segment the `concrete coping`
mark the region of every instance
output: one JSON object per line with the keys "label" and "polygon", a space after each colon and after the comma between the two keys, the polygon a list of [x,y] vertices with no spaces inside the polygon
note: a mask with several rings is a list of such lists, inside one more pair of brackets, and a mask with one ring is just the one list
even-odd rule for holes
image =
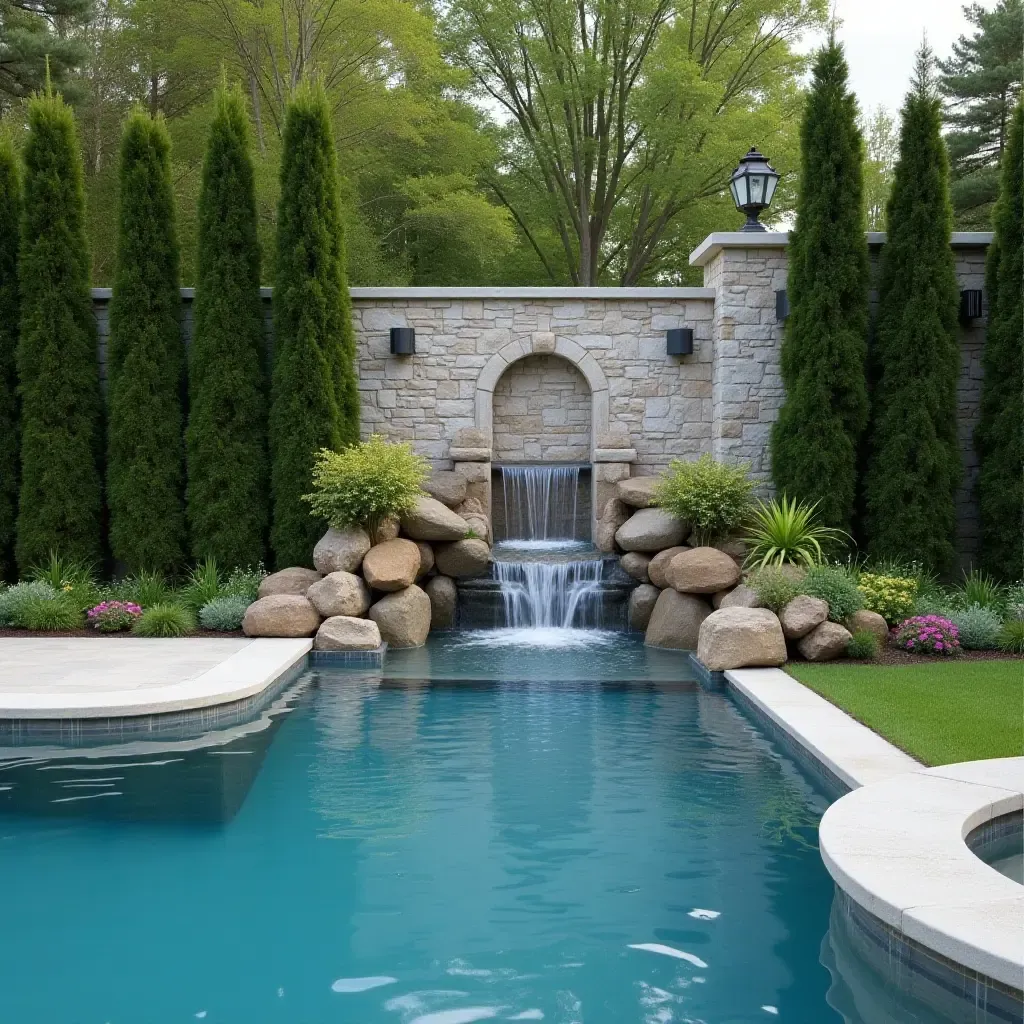
{"label": "concrete coping", "polygon": [[609,448],[594,448],[592,461],[596,463],[634,463],[637,459],[637,453],[635,448],[608,449]]}
{"label": "concrete coping", "polygon": [[1024,757],[969,762],[909,772],[855,790],[834,803],[823,816],[818,833],[822,858],[836,884],[867,912],[907,937],[959,965],[1018,990],[1024,989],[1024,888],[980,860],[966,845],[967,834],[992,819],[1024,808]]}
{"label": "concrete coping", "polygon": [[[658,287],[530,287],[526,286],[498,287],[383,287],[351,287],[348,292],[353,300],[432,300],[445,301],[459,299],[536,299],[547,300],[558,299],[575,300],[588,299],[625,301],[632,300],[686,300],[715,301],[715,288],[666,286]],[[111,287],[97,287],[90,290],[94,301],[109,301],[113,295]],[[194,287],[182,287],[180,291],[182,299],[194,300]],[[261,298],[272,299],[273,288],[265,286],[260,288]]]}
{"label": "concrete coping", "polygon": [[490,448],[470,448],[456,447],[452,446],[449,450],[449,458],[454,462],[487,462],[491,461],[492,451]]}

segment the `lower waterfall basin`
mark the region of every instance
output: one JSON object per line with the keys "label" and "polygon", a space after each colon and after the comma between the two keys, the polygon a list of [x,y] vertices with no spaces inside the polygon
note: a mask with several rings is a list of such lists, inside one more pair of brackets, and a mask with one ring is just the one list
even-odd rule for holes
{"label": "lower waterfall basin", "polygon": [[645,649],[636,637],[563,649],[474,647],[473,636],[448,634],[415,651],[389,653],[385,672],[306,672],[260,731],[210,733],[200,742],[137,743],[8,758],[0,766],[0,871],[5,879],[5,927],[0,938],[0,1019],[35,1024],[219,1024],[468,1024],[480,1020],[543,1020],[559,1024],[788,1021],[822,1024],[843,1019],[829,1007],[829,973],[818,960],[834,890],[816,849],[817,822],[828,800],[723,694],[704,692],[688,678],[685,654]]}

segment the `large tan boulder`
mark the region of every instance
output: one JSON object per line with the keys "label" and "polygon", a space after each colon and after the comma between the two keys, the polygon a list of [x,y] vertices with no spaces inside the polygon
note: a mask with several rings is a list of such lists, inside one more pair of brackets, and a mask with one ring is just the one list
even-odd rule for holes
{"label": "large tan boulder", "polygon": [[310,586],[305,595],[310,600],[320,615],[326,617],[358,617],[364,615],[370,605],[371,600],[369,590],[362,578],[352,573],[339,571],[330,573]]}
{"label": "large tan boulder", "polygon": [[733,587],[740,582],[741,572],[735,561],[722,551],[712,547],[697,547],[682,552],[673,557],[665,571],[665,575],[669,585],[681,593],[700,594],[710,594]]}
{"label": "large tan boulder", "polygon": [[657,508],[645,508],[637,511],[619,528],[615,535],[616,542],[625,551],[657,552],[682,543],[688,531],[687,525],[663,509]]}
{"label": "large tan boulder", "polygon": [[419,647],[425,642],[431,626],[431,603],[426,593],[416,585],[411,585],[402,590],[388,594],[369,608],[369,616],[378,626],[383,641],[396,648]]}
{"label": "large tan boulder", "polygon": [[457,605],[457,588],[454,580],[447,576],[437,575],[429,580],[425,586],[425,590],[430,602],[431,610],[430,629],[450,629],[454,624]]}
{"label": "large tan boulder", "polygon": [[470,528],[465,520],[435,498],[425,496],[418,498],[414,507],[402,517],[401,523],[402,531],[413,540],[434,541],[452,541],[464,538]]}
{"label": "large tan boulder", "polygon": [[467,483],[465,477],[460,474],[450,471],[434,471],[422,487],[430,496],[439,501],[449,508],[454,509],[466,499]]}
{"label": "large tan boulder", "polygon": [[716,593],[713,599],[713,603],[716,608],[738,607],[755,608],[763,607],[761,600],[754,589],[744,584],[740,584],[732,590]]}
{"label": "large tan boulder", "polygon": [[654,506],[654,492],[660,481],[660,477],[650,476],[646,477],[633,477],[620,481],[616,486],[616,497],[631,508],[640,509]]}
{"label": "large tan boulder", "polygon": [[659,589],[647,582],[638,586],[631,592],[628,604],[628,619],[630,628],[639,631],[646,631],[660,593]]}
{"label": "large tan boulder", "polygon": [[689,594],[682,594],[672,589],[667,589],[660,592],[648,625],[645,638],[645,645],[694,651],[697,645],[701,624],[713,611],[707,602]]}
{"label": "large tan boulder", "polygon": [[476,534],[476,537],[490,544],[492,539],[490,522],[487,517],[481,514],[472,513],[464,517],[467,524],[472,532]]}
{"label": "large tan boulder", "polygon": [[358,570],[364,556],[371,546],[371,541],[366,531],[360,527],[350,527],[340,530],[331,527],[314,547],[313,556],[314,565],[320,572],[325,574],[337,571],[354,572]]}
{"label": "large tan boulder", "polygon": [[711,546],[731,557],[737,564],[742,567],[747,554],[748,549],[746,543],[742,540],[738,538],[729,538],[715,543]]}
{"label": "large tan boulder", "polygon": [[433,569],[435,562],[433,550],[430,544],[422,542],[415,542],[420,556],[420,563],[417,575],[417,579],[427,574]]}
{"label": "large tan boulder", "polygon": [[889,628],[885,619],[881,614],[865,609],[856,612],[847,620],[846,625],[851,634],[862,631],[868,631],[875,635],[880,645],[886,644],[889,637]]}
{"label": "large tan boulder", "polygon": [[798,640],[810,633],[813,629],[828,618],[829,607],[826,601],[806,595],[798,595],[787,603],[780,611],[779,616],[786,640]]}
{"label": "large tan boulder", "polygon": [[674,556],[690,549],[681,545],[677,545],[665,549],[654,556],[648,566],[648,575],[651,583],[662,589],[670,586],[666,577],[667,568]]}
{"label": "large tan boulder", "polygon": [[364,558],[362,569],[365,580],[373,589],[388,592],[398,591],[413,584],[419,571],[420,563],[420,553],[416,544],[408,539],[400,538],[372,546]]}
{"label": "large tan boulder", "polygon": [[700,626],[696,655],[710,670],[717,671],[747,667],[779,666],[785,663],[787,655],[786,641],[778,617],[770,610],[734,607],[719,609],[708,616]]}
{"label": "large tan boulder", "polygon": [[823,621],[799,641],[797,647],[801,655],[808,661],[829,661],[844,655],[852,635],[843,625],[829,621]]}
{"label": "large tan boulder", "polygon": [[246,609],[242,624],[243,633],[251,637],[280,637],[295,638],[312,636],[320,625],[321,617],[314,606],[304,595],[277,593],[258,599]]}
{"label": "large tan boulder", "polygon": [[620,565],[626,573],[641,583],[649,583],[648,569],[651,557],[640,552],[628,552],[620,558]]}
{"label": "large tan boulder", "polygon": [[613,523],[601,520],[597,524],[595,529],[594,540],[595,546],[601,551],[609,554],[616,551],[615,536],[617,528]]}
{"label": "large tan boulder", "polygon": [[359,651],[374,650],[381,646],[381,636],[378,625],[369,619],[342,615],[328,617],[320,626],[314,640],[314,649],[325,651]]}
{"label": "large tan boulder", "polygon": [[456,578],[470,578],[484,575],[488,571],[490,559],[490,549],[484,541],[471,538],[440,546],[435,549],[435,564],[439,573]]}
{"label": "large tan boulder", "polygon": [[305,596],[306,592],[310,586],[321,578],[321,572],[301,567],[288,567],[265,577],[261,582],[258,589],[258,598],[262,598],[277,595],[288,595]]}
{"label": "large tan boulder", "polygon": [[455,510],[457,514],[464,518],[468,515],[474,514],[481,515],[485,515],[486,511],[483,504],[479,499],[472,497],[467,497]]}
{"label": "large tan boulder", "polygon": [[373,543],[378,544],[393,540],[399,536],[400,530],[400,524],[398,519],[394,518],[390,518],[382,521],[378,526],[375,534],[373,538]]}

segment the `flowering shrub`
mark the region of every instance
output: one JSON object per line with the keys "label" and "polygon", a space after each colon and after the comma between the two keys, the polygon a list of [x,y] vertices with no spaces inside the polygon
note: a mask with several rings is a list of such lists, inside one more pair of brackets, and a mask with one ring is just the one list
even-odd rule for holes
{"label": "flowering shrub", "polygon": [[896,632],[895,643],[897,647],[915,653],[930,655],[951,656],[959,654],[961,649],[958,628],[949,619],[936,615],[910,617],[901,623]]}
{"label": "flowering shrub", "polygon": [[88,623],[101,632],[119,632],[129,629],[142,614],[142,609],[138,604],[116,600],[109,600],[101,603],[89,609],[87,613]]}
{"label": "flowering shrub", "polygon": [[749,512],[754,482],[748,478],[749,465],[726,465],[715,461],[709,454],[704,454],[696,462],[674,459],[657,486],[654,497],[655,503],[676,517],[692,526],[692,543],[706,545],[726,537],[744,522]]}
{"label": "flowering shrub", "polygon": [[859,578],[858,589],[863,596],[865,608],[881,614],[891,626],[908,617],[913,610],[918,590],[918,585],[916,579],[867,573],[862,573]]}

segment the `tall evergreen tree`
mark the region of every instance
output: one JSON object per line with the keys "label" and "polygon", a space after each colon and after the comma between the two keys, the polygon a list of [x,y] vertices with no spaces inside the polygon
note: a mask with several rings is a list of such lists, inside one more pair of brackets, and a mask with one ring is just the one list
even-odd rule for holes
{"label": "tall evergreen tree", "polygon": [[89,288],[89,256],[86,241],[82,162],[72,111],[49,87],[44,95],[37,95],[29,103],[29,133],[24,152],[23,208],[19,272],[21,287],[21,333],[17,354],[21,417],[21,474],[15,558],[21,571],[46,559],[52,550],[72,559],[95,562],[101,557],[102,488],[101,481],[101,403],[96,344],[96,328]]}
{"label": "tall evergreen tree", "polygon": [[184,370],[184,349],[180,333],[179,269],[170,168],[170,143],[162,118],[153,119],[138,109],[126,120],[121,144],[117,260],[111,305],[107,359],[109,411],[107,465],[110,546],[113,556],[133,571],[147,569],[168,572],[182,563],[185,547],[183,437],[181,394]]}
{"label": "tall evergreen tree", "polygon": [[18,257],[20,234],[21,200],[20,181],[16,154],[10,140],[0,137],[0,581],[12,576],[18,493],[18,446],[19,424],[17,390],[16,352],[19,320]]}
{"label": "tall evergreen tree", "polygon": [[264,558],[269,515],[264,330],[260,290],[260,256],[249,126],[242,91],[221,89],[207,147],[199,205],[198,244],[198,273],[194,307],[194,331],[189,355],[190,407],[187,435],[187,503],[191,550],[196,560],[212,556],[224,568],[256,564]]}
{"label": "tall evergreen tree", "polygon": [[994,214],[995,240],[989,252],[986,279],[989,302],[989,318],[984,354],[980,421],[974,439],[980,462],[978,492],[981,527],[980,562],[987,572],[1010,581],[1024,578],[1024,253],[1024,101],[1020,101],[1013,112],[1003,162],[1000,194]]}
{"label": "tall evergreen tree", "polygon": [[855,503],[858,447],[868,416],[866,374],[869,268],[863,206],[863,144],[858,126],[856,100],[847,87],[848,70],[843,51],[833,36],[817,57],[802,127],[802,169],[795,230],[790,237],[788,288],[791,304],[781,351],[781,372],[787,395],[771,437],[772,473],[777,488],[791,498],[818,503],[823,522],[849,531]]}
{"label": "tall evergreen tree", "polygon": [[0,113],[14,100],[31,95],[49,81],[64,86],[70,73],[83,59],[87,51],[74,28],[89,21],[92,5],[86,0],[0,0]]}
{"label": "tall evergreen tree", "polygon": [[309,564],[324,524],[315,522],[301,496],[310,491],[313,456],[322,446],[336,449],[358,440],[359,414],[354,339],[347,285],[335,153],[326,98],[320,86],[303,83],[289,106],[284,133],[277,229],[274,305],[275,346],[269,431],[273,500],[272,545],[277,566]]}
{"label": "tall evergreen tree", "polygon": [[874,388],[865,495],[865,528],[870,552],[876,556],[921,560],[939,572],[948,569],[954,560],[956,523],[955,497],[962,473],[957,433],[957,383],[960,363],[957,330],[959,292],[950,240],[952,224],[948,160],[941,132],[941,111],[933,83],[931,52],[923,46],[918,56],[914,81],[901,112],[900,154],[887,213],[888,240],[882,251],[878,318],[872,353]]}

